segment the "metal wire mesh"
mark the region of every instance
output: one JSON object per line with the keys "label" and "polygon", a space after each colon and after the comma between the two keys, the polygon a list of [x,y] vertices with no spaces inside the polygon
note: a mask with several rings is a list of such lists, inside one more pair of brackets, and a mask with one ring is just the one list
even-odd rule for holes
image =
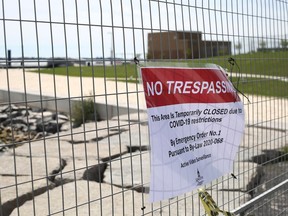
{"label": "metal wire mesh", "polygon": [[[97,1],[1,0],[0,7],[0,193],[0,215],[205,215],[196,191],[165,201],[152,204],[148,202],[150,167],[148,125],[143,91],[133,59],[137,57],[142,62],[156,61],[160,62],[215,63],[223,67],[236,87],[244,94],[246,128],[244,138],[236,158],[233,171],[237,178],[227,175],[212,182],[206,188],[221,209],[232,210],[236,208],[287,178],[288,78],[287,68],[288,48],[288,3],[283,0],[230,1],[218,0],[211,1],[171,0],[123,0]],[[241,214],[266,215],[287,215],[287,204],[285,200],[286,189],[276,193],[252,210]],[[227,61],[232,56],[233,62]]]}

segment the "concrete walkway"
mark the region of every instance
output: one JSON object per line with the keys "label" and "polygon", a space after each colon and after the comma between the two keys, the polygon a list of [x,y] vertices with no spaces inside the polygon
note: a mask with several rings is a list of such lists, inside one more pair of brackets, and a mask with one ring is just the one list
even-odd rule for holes
{"label": "concrete walkway", "polygon": [[[127,83],[119,81],[117,82],[103,78],[79,77],[69,77],[57,75],[53,76],[48,74],[41,74],[30,72],[29,70],[17,69],[0,69],[0,101],[9,101],[8,94],[7,92],[10,92],[10,98],[11,102],[25,103],[26,100],[30,106],[40,106],[40,103],[35,103],[42,100],[46,102],[41,104],[45,107],[44,108],[55,110],[55,98],[57,98],[57,110],[64,112],[69,110],[68,104],[70,100],[81,100],[81,96],[95,96],[95,100],[98,105],[98,111],[103,114],[102,118],[105,119],[115,116],[118,112],[123,113],[128,107],[131,112],[139,110],[145,110],[146,108],[142,85],[141,84]],[[44,100],[49,100],[53,103],[48,103]],[[106,110],[111,110],[112,113]]]}
{"label": "concrete walkway", "polygon": [[227,73],[229,77],[232,76],[233,78],[237,78],[239,77],[241,82],[241,79],[253,78],[264,79],[276,80],[286,82],[288,82],[288,77],[276,76],[267,75],[251,74],[245,73],[247,74],[241,74],[233,72],[234,73],[228,72]]}

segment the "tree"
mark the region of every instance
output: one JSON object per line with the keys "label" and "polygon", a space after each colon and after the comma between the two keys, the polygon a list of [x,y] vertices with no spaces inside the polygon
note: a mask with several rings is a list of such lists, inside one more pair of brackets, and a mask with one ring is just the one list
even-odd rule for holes
{"label": "tree", "polygon": [[239,55],[242,48],[242,44],[239,42],[233,46],[236,48],[234,49],[238,50],[238,53]]}
{"label": "tree", "polygon": [[281,46],[283,49],[287,49],[288,45],[288,40],[286,39],[281,39],[281,43],[280,41],[281,45]]}
{"label": "tree", "polygon": [[267,44],[265,44],[267,43],[263,40],[259,42],[259,45],[261,49],[265,49]]}
{"label": "tree", "polygon": [[192,52],[190,48],[186,48],[186,59],[192,59]]}

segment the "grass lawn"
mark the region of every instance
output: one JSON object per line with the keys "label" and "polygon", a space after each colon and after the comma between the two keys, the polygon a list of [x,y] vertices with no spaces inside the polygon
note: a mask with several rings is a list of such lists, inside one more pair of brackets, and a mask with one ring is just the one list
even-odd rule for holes
{"label": "grass lawn", "polygon": [[[243,54],[232,56],[236,61],[240,69],[240,72],[243,73],[251,74],[279,76],[288,77],[288,51],[280,51],[278,52],[259,52],[255,53]],[[228,62],[229,55],[224,57],[217,57],[208,59],[209,62],[214,63],[226,68],[230,71],[231,70],[231,66]],[[232,71],[238,71],[235,65]]]}
{"label": "grass lawn", "polygon": [[[277,52],[257,52],[253,53],[243,54],[232,56],[236,61],[240,69],[240,73],[255,74],[278,76],[288,77],[288,51],[281,51]],[[123,78],[134,78],[138,76],[136,66],[133,64],[126,64],[128,65],[106,66],[101,66],[87,67],[89,66],[75,67],[71,66],[67,67],[61,67],[42,69],[39,71],[42,73],[59,75],[63,75],[89,77]],[[192,60],[184,60],[178,62],[188,63],[188,65],[192,65],[195,63],[212,63],[217,64],[231,71],[231,66],[228,62],[228,58],[231,56],[218,56],[213,58]],[[239,71],[235,65],[233,68],[234,73]]]}
{"label": "grass lawn", "polygon": [[[136,66],[133,64],[126,64],[128,65],[107,66],[96,66],[90,67],[86,66],[76,67],[72,66],[64,67],[48,68],[42,69],[41,68],[40,73],[49,74],[61,75],[68,76],[66,75],[77,77],[98,77],[115,78],[121,78],[121,79],[125,78],[129,79],[130,78],[135,78],[139,75],[137,73]],[[30,72],[39,72],[38,70],[34,70]]]}
{"label": "grass lawn", "polygon": [[[247,74],[247,78],[251,74],[266,75],[275,76],[288,77],[288,51],[281,51],[277,52],[262,52],[243,54],[232,56],[236,61],[240,69],[240,73]],[[107,66],[96,66],[90,67],[86,66],[76,67],[62,67],[42,69],[41,68],[40,73],[70,76],[85,77],[104,77],[110,79],[117,79],[118,81],[138,82],[137,80],[138,74],[136,65],[132,64],[125,64],[127,65]],[[249,94],[254,94],[266,96],[284,97],[288,97],[288,83],[283,81],[266,79],[250,78],[241,79],[238,88],[238,89],[244,93]],[[189,65],[210,63],[218,64],[229,71],[239,72],[238,68],[235,65],[232,69],[228,61],[229,56],[220,56],[212,58],[193,60],[176,61],[185,63]],[[38,69],[32,72],[39,72]]]}
{"label": "grass lawn", "polygon": [[266,79],[258,78],[245,78],[239,79],[239,83],[237,87],[237,79],[233,77],[233,83],[237,89],[238,89],[245,94],[250,94],[266,96],[279,97],[283,97],[288,98],[288,83],[283,81],[277,80]]}

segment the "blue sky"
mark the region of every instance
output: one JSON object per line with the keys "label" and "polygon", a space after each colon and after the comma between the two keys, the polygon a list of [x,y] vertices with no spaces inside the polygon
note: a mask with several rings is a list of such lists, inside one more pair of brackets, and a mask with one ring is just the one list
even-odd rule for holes
{"label": "blue sky", "polygon": [[67,56],[79,58],[90,57],[110,57],[113,45],[113,56],[130,58],[138,54],[144,55],[147,51],[147,34],[152,31],[156,32],[170,30],[201,31],[205,40],[230,40],[234,44],[239,42],[243,45],[241,52],[246,52],[257,48],[260,40],[265,40],[269,46],[276,46],[281,38],[287,37],[287,3],[268,0],[255,1],[225,0],[204,1],[196,0],[167,0],[161,1],[135,0],[36,0],[0,0],[0,33],[0,57],[5,56],[5,47],[12,50],[12,56],[22,56],[22,50],[25,57],[63,57]]}

